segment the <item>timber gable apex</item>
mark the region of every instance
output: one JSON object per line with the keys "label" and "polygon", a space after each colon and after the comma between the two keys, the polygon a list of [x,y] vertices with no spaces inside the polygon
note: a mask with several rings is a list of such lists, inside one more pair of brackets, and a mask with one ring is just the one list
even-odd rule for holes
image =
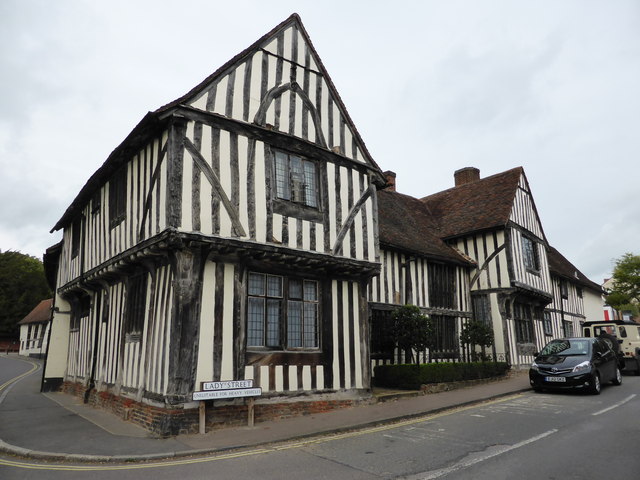
{"label": "timber gable apex", "polygon": [[299,16],[295,13],[226,63],[186,94],[153,112],[162,115],[178,106],[187,106],[199,111],[212,113],[250,125],[260,127],[314,144],[325,150],[330,151],[355,164],[366,164],[375,174],[375,182],[380,189],[385,183],[381,170],[371,156],[308,35]]}

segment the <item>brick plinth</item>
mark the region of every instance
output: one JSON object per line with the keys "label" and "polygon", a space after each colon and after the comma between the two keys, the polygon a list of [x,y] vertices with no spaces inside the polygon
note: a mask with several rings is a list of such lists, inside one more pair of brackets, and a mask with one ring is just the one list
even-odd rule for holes
{"label": "brick plinth", "polygon": [[[93,389],[89,392],[87,403],[94,407],[109,411],[162,437],[167,437],[180,434],[197,433],[199,428],[198,408],[183,408],[179,406],[164,408],[152,405],[106,391],[97,391]],[[256,402],[254,409],[255,423],[271,420],[275,420],[304,415],[310,415],[353,406],[368,399],[315,399],[304,396],[304,400],[270,401],[262,403]],[[248,407],[243,400],[206,402],[206,430],[247,425]],[[84,398],[86,389],[82,384],[73,382],[64,382],[61,389],[65,393]]]}

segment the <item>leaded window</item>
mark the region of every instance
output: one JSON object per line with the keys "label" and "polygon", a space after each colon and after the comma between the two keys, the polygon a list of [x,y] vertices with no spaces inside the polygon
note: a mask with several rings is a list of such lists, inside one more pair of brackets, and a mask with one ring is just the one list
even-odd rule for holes
{"label": "leaded window", "polygon": [[514,317],[516,337],[516,341],[520,343],[533,343],[533,326],[531,310],[531,306],[526,304],[515,302],[514,305]]}
{"label": "leaded window", "polygon": [[524,262],[526,268],[538,272],[540,268],[538,250],[536,242],[528,236],[522,235],[522,246]]}
{"label": "leaded window", "polygon": [[490,305],[489,296],[485,294],[483,295],[476,295],[472,296],[472,306],[475,320],[483,323],[490,326],[492,325]]}
{"label": "leaded window", "polygon": [[109,210],[110,226],[114,227],[123,221],[126,215],[127,193],[126,195],[127,185],[127,171],[125,167],[123,167],[109,180]]}
{"label": "leaded window", "polygon": [[553,335],[552,328],[552,323],[551,312],[547,311],[545,311],[543,315],[543,328],[544,334],[549,336]]}
{"label": "leaded window", "polygon": [[275,151],[275,171],[276,197],[280,199],[290,201],[299,204],[314,208],[318,208],[318,179],[316,166],[313,162],[298,156],[279,151]]}
{"label": "leaded window", "polygon": [[316,349],[319,345],[319,334],[318,330],[319,316],[319,287],[317,281],[251,272],[248,278],[247,339],[247,347],[261,347],[285,349]]}
{"label": "leaded window", "polygon": [[71,235],[72,239],[71,243],[72,249],[71,247],[72,258],[77,257],[80,251],[81,246],[82,228],[82,223],[83,217],[81,216],[75,219],[72,224]]}
{"label": "leaded window", "polygon": [[456,318],[442,315],[430,315],[435,331],[435,344],[431,351],[431,358],[456,358],[458,355],[456,327]]}
{"label": "leaded window", "polygon": [[573,325],[571,321],[563,320],[562,323],[563,331],[563,335],[565,338],[569,338],[574,336],[573,327]]}
{"label": "leaded window", "polygon": [[140,339],[135,334],[141,334],[143,329],[145,316],[147,289],[147,274],[143,273],[131,277],[127,284],[125,320],[125,334],[135,335],[129,339],[134,340]]}
{"label": "leaded window", "polygon": [[429,262],[428,267],[428,281],[429,307],[456,309],[456,282],[455,267],[448,265]]}
{"label": "leaded window", "polygon": [[560,279],[560,288],[561,296],[563,299],[567,299],[568,297],[568,283],[567,281],[562,279],[561,281]]}

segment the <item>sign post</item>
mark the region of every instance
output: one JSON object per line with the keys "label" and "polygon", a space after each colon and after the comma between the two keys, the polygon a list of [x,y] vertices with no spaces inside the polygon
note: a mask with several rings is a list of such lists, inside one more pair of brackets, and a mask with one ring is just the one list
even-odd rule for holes
{"label": "sign post", "polygon": [[254,426],[254,407],[255,401],[253,397],[262,395],[262,391],[260,387],[253,388],[253,380],[242,380],[240,381],[220,381],[202,382],[202,390],[194,392],[192,398],[195,401],[199,401],[199,433],[204,434],[206,429],[205,400],[225,399],[234,398],[248,398],[248,426]]}

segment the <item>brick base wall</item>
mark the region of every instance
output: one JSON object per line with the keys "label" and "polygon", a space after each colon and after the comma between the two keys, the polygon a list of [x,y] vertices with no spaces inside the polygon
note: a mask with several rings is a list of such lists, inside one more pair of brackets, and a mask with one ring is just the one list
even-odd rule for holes
{"label": "brick base wall", "polygon": [[[199,429],[199,415],[198,408],[164,408],[151,405],[109,392],[92,389],[89,394],[87,403],[94,407],[107,410],[162,437],[167,437],[182,434],[197,433]],[[254,416],[256,423],[271,420],[275,420],[304,415],[310,415],[353,406],[367,400],[362,398],[344,399],[322,399],[314,400],[306,398],[297,402],[295,399],[281,402],[255,403]],[[219,405],[207,400],[206,405],[206,431],[233,426],[242,426],[247,424],[248,414],[248,406],[242,401]],[[86,390],[83,384],[72,382],[64,382],[61,388],[62,392],[83,398]]]}

